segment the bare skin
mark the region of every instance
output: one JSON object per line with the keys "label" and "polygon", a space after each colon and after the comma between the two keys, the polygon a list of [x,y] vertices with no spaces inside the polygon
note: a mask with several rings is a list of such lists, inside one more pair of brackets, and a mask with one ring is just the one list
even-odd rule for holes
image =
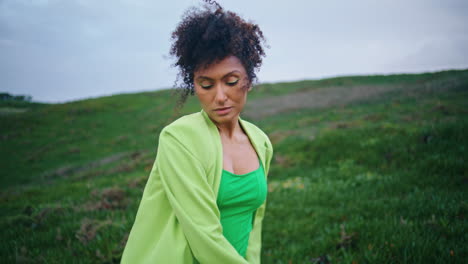
{"label": "bare skin", "polygon": [[255,170],[259,168],[259,163],[257,155],[247,135],[240,125],[238,119],[240,113],[244,107],[247,99],[247,94],[251,89],[246,73],[245,69],[238,58],[233,56],[228,57],[205,68],[201,68],[194,72],[195,92],[203,109],[217,127],[220,134],[223,150],[223,168],[226,170],[235,174],[244,174]]}

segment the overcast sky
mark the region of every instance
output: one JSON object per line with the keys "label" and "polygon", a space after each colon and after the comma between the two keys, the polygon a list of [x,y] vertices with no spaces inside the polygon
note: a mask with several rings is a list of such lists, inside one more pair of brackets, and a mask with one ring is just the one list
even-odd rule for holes
{"label": "overcast sky", "polygon": [[[170,67],[174,61],[168,57],[170,36],[187,8],[202,2],[193,0],[162,1],[142,0],[0,0],[0,92],[31,95],[35,101],[52,102],[62,102],[117,93],[145,91],[172,87],[176,76],[176,69]],[[260,82],[288,81],[346,75],[435,71],[456,68],[468,68],[468,0],[364,0],[346,1],[330,0],[326,1],[302,0],[275,1],[267,0],[218,0],[224,8],[238,13],[245,19],[257,23],[265,34],[270,47],[258,76]]]}

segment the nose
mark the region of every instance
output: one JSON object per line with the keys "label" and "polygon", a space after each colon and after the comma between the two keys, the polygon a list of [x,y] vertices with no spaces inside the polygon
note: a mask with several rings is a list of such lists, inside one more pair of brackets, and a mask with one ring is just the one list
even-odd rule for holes
{"label": "nose", "polygon": [[225,103],[228,97],[227,96],[226,92],[224,88],[226,88],[221,84],[219,84],[215,86],[216,90],[215,99],[216,103],[217,103],[221,105]]}

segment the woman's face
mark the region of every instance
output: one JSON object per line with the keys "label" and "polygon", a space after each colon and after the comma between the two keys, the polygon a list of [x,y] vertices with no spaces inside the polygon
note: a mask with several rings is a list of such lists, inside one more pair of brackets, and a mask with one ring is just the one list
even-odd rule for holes
{"label": "woman's face", "polygon": [[245,69],[238,58],[234,56],[229,56],[224,59],[211,65],[206,68],[201,68],[194,72],[194,84],[195,92],[204,110],[216,124],[221,124],[236,121],[246,102],[248,92],[251,88]]}

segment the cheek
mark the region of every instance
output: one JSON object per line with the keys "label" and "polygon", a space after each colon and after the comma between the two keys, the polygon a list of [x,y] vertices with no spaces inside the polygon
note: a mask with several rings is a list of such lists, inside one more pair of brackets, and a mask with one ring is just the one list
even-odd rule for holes
{"label": "cheek", "polygon": [[208,93],[197,93],[196,89],[195,92],[195,93],[198,100],[201,104],[205,105],[210,103],[211,99],[211,95]]}
{"label": "cheek", "polygon": [[244,104],[246,102],[247,98],[247,92],[245,91],[238,91],[240,92],[236,94],[236,98],[235,100],[240,103]]}

